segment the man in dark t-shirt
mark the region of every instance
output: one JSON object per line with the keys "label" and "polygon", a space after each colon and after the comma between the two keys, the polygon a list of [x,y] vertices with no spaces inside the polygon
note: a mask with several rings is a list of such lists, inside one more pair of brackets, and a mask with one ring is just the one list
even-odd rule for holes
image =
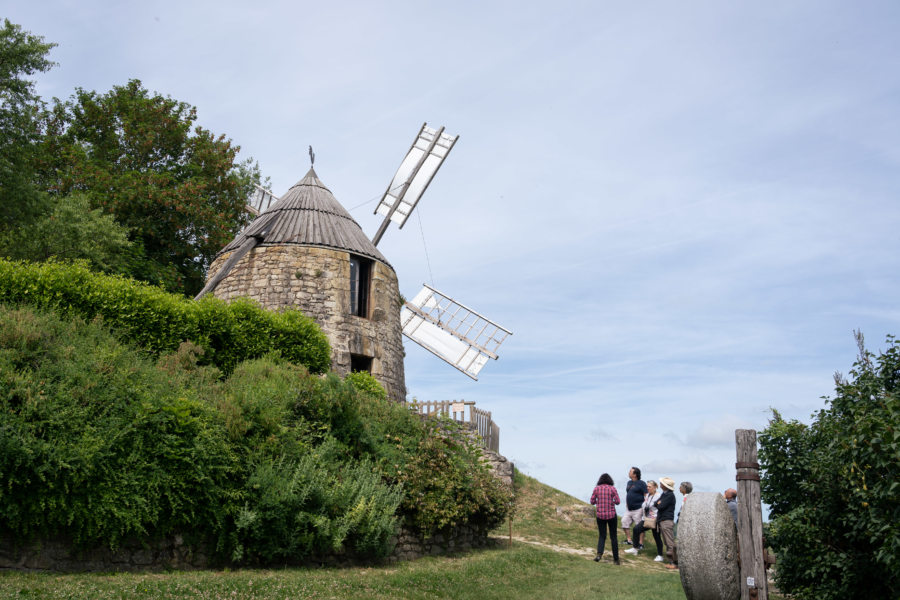
{"label": "man in dark t-shirt", "polygon": [[640,548],[640,540],[632,540],[631,535],[632,527],[642,520],[642,504],[648,491],[646,483],[641,478],[641,470],[637,467],[632,467],[628,472],[629,480],[626,485],[626,511],[621,521],[621,525],[626,537],[626,544],[633,545]]}

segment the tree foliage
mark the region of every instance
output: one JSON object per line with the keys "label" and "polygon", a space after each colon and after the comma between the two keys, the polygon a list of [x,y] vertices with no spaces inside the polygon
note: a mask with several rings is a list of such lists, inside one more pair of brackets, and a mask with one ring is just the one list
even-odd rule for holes
{"label": "tree foliage", "polygon": [[63,260],[85,260],[94,269],[107,272],[121,272],[126,271],[133,253],[133,245],[129,242],[127,230],[116,222],[112,216],[90,207],[88,198],[79,192],[67,197],[48,199],[46,214],[37,215],[32,219],[25,219],[13,230],[0,231],[0,256],[30,261]]}
{"label": "tree foliage", "polygon": [[856,334],[860,352],[847,380],[839,374],[835,376],[835,397],[829,400],[827,407],[814,414],[812,425],[784,420],[776,410],[768,427],[760,435],[760,460],[763,470],[762,499],[770,505],[772,521],[769,540],[779,557],[776,578],[780,589],[799,598],[855,598],[862,589],[876,597],[895,597],[900,584],[900,538],[895,531],[900,518],[900,418],[900,345],[892,335],[887,338],[887,349],[876,356],[865,349],[861,334]]}
{"label": "tree foliage", "polygon": [[48,71],[54,64],[46,57],[55,44],[43,42],[43,38],[22,30],[20,26],[5,19],[0,34],[0,232],[11,228],[41,212],[45,199],[34,185],[34,169],[40,134],[39,124],[42,104],[34,89],[34,82],[28,78],[35,73]]}
{"label": "tree foliage", "polygon": [[41,175],[44,188],[59,196],[81,191],[90,198],[91,206],[114,216],[117,222],[126,227],[139,249],[138,258],[130,267],[129,275],[191,296],[202,288],[206,270],[215,254],[249,221],[246,202],[254,183],[259,181],[258,168],[249,161],[237,162],[238,145],[196,124],[196,109],[187,103],[147,91],[137,79],[103,94],[78,88],[68,101],[56,101],[46,120]]}
{"label": "tree foliage", "polygon": [[[97,268],[129,275],[179,293],[194,295],[203,285],[205,273],[214,255],[248,222],[246,199],[259,179],[259,170],[251,160],[237,162],[238,145],[197,125],[196,109],[189,104],[146,90],[136,79],[103,94],[79,88],[67,101],[55,100],[50,111],[35,92],[31,76],[54,66],[47,56],[53,45],[5,19],[0,36],[0,255],[40,262],[49,256],[86,258]],[[110,215],[128,234],[129,245],[120,245],[121,232],[94,210]],[[62,233],[66,241],[61,245],[39,238],[49,230]],[[75,226],[59,221],[60,214],[71,218]]]}

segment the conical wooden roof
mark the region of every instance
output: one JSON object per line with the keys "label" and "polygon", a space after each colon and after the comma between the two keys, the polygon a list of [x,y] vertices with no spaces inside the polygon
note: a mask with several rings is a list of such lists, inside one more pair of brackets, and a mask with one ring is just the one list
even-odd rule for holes
{"label": "conical wooden roof", "polygon": [[218,253],[221,254],[238,248],[250,237],[262,234],[261,246],[284,245],[295,245],[322,247],[345,251],[379,261],[389,266],[388,262],[364,233],[361,228],[318,177],[312,167],[309,172],[273,205],[261,214],[229,244]]}

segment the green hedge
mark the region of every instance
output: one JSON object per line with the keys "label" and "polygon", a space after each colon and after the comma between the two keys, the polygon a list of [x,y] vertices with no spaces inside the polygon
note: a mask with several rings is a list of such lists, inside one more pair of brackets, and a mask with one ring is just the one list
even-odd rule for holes
{"label": "green hedge", "polygon": [[0,451],[0,532],[18,543],[63,535],[79,547],[92,547],[99,542],[115,548],[125,538],[149,539],[176,533],[190,534],[198,543],[214,537],[240,497],[240,457],[229,444],[217,412],[188,390],[171,383],[169,375],[98,325],[76,321],[63,321],[49,312],[37,313],[28,308],[12,310],[0,304]]}
{"label": "green hedge", "polygon": [[64,316],[77,316],[89,320],[99,317],[134,343],[155,355],[176,351],[182,341],[190,340],[205,350],[200,363],[214,365],[227,374],[241,361],[277,350],[286,360],[306,366],[313,373],[326,372],[330,367],[330,349],[327,339],[312,319],[295,310],[286,310],[278,313],[267,311],[250,299],[239,299],[229,303],[207,296],[196,302],[131,279],[95,273],[82,264],[14,262],[0,259],[0,302],[24,304],[51,309]]}

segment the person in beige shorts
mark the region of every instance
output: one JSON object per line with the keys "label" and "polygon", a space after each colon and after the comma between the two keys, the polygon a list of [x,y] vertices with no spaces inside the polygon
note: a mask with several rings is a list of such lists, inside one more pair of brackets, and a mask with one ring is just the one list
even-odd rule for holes
{"label": "person in beige shorts", "polygon": [[637,467],[631,467],[628,474],[629,480],[626,486],[626,493],[625,498],[626,510],[621,520],[621,525],[626,537],[625,543],[629,545],[639,546],[641,540],[631,540],[632,527],[642,521],[642,505],[648,491],[646,483],[641,478],[641,470]]}

